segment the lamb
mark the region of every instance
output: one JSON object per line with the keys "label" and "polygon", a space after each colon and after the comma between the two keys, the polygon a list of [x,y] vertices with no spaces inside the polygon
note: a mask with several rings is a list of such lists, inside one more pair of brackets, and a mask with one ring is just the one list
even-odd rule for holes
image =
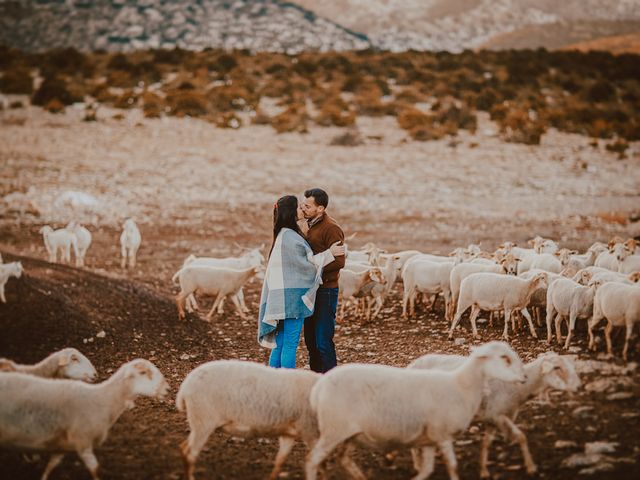
{"label": "lamb", "polygon": [[475,261],[468,263],[462,263],[457,265],[451,270],[450,279],[451,298],[450,300],[449,315],[445,317],[448,321],[452,320],[455,313],[460,291],[460,287],[461,283],[465,278],[474,273],[486,272],[493,273],[504,273],[514,275],[517,273],[517,267],[519,260],[512,254],[508,254],[503,256],[499,263],[493,262],[486,264],[474,263]]}
{"label": "lamb", "polygon": [[[398,276],[397,262],[401,261],[399,257],[395,255],[387,258],[385,267],[381,271],[383,277],[385,281],[384,283],[374,283],[371,293],[371,299],[376,303],[376,308],[370,318],[376,318],[383,306],[386,298],[390,294]],[[372,306],[369,304],[368,309]]]}
{"label": "lamb", "polygon": [[618,272],[627,274],[635,272],[640,271],[640,255],[635,253],[637,250],[637,241],[634,239],[629,239],[625,244],[625,248],[624,252],[621,256],[617,258],[619,263],[618,268]]}
{"label": "lamb", "polygon": [[635,241],[625,243],[620,237],[615,237],[610,240],[608,245],[609,249],[599,254],[595,261],[594,266],[601,267],[617,272],[620,266],[620,262],[624,261],[626,257],[633,254],[635,249]]}
{"label": "lamb", "polygon": [[315,415],[310,408],[309,393],[321,374],[306,370],[275,369],[257,363],[234,360],[221,360],[206,363],[191,371],[181,385],[176,400],[177,410],[186,412],[190,430],[189,436],[181,445],[187,479],[194,480],[195,465],[199,454],[211,434],[220,429],[232,435],[247,436],[279,436],[279,447],[274,466],[269,478],[275,480],[296,439],[302,439],[310,449],[315,444],[318,435]]}
{"label": "lamb", "polygon": [[588,324],[589,342],[589,348],[595,351],[595,340],[592,329],[604,318],[608,321],[605,330],[605,336],[608,354],[612,355],[611,332],[614,326],[626,326],[625,341],[623,351],[623,360],[627,360],[628,345],[635,323],[640,321],[640,288],[637,286],[611,282],[598,286],[594,297],[593,316]]}
{"label": "lamb", "polygon": [[407,303],[410,303],[409,314],[415,317],[415,296],[417,292],[432,295],[431,309],[433,308],[438,294],[443,293],[447,315],[449,310],[451,292],[450,285],[450,274],[454,266],[454,262],[434,262],[426,260],[413,260],[406,265],[402,275],[404,288],[403,301],[403,310],[402,314],[403,318],[407,318]]}
{"label": "lamb", "polygon": [[339,298],[342,300],[339,318],[344,319],[345,306],[347,302],[355,297],[365,284],[371,281],[384,284],[385,280],[379,267],[370,267],[370,268],[357,272],[345,268],[341,270],[339,280]]}
{"label": "lamb", "polygon": [[77,258],[78,252],[77,243],[77,239],[74,233],[66,229],[53,230],[50,226],[47,225],[42,227],[39,231],[43,236],[44,244],[48,254],[48,261],[51,263],[56,263],[57,261],[58,250],[61,250],[61,261],[70,263],[71,259],[71,249],[72,247]]}
{"label": "lamb", "polygon": [[534,338],[538,338],[531,318],[526,309],[531,297],[536,290],[547,285],[547,275],[543,273],[538,274],[529,280],[507,275],[492,273],[476,273],[469,276],[462,281],[456,314],[452,323],[449,334],[449,338],[453,338],[453,333],[462,315],[468,308],[472,306],[471,321],[473,335],[478,336],[475,321],[481,309],[491,311],[504,310],[505,320],[505,326],[502,337],[508,340],[508,323],[512,312],[520,311],[527,320],[531,334]]}
{"label": "lamb", "polygon": [[336,367],[322,376],[311,390],[310,403],[317,415],[319,439],[307,457],[305,468],[307,480],[316,480],[318,468],[331,451],[344,444],[341,462],[353,477],[363,479],[364,475],[350,457],[354,441],[366,446],[387,449],[401,446],[422,448],[422,459],[416,479],[426,479],[433,471],[436,446],[440,448],[446,462],[450,479],[457,479],[457,464],[453,444],[456,433],[467,429],[481,405],[485,381],[494,378],[506,381],[526,381],[523,366],[517,355],[506,343],[490,342],[473,349],[469,358],[458,368],[450,372],[432,370],[406,369],[380,365],[351,364]]}
{"label": "lamb", "polygon": [[92,450],[105,441],[110,428],[124,411],[134,405],[134,401],[139,395],[160,398],[166,395],[168,386],[162,374],[150,361],[138,359],[125,364],[105,382],[93,385],[73,380],[44,379],[21,373],[5,373],[0,376],[0,446],[19,449],[49,451],[53,453],[42,476],[46,480],[51,472],[61,461],[65,453],[75,451],[90,472],[94,480],[98,480],[98,462]]}
{"label": "lamb", "polygon": [[[593,274],[587,279],[586,283],[594,282],[601,283],[614,282],[623,283],[631,285],[639,281],[640,276],[640,272],[636,272],[629,274],[624,274],[616,272],[608,271],[603,272],[597,272]],[[585,283],[584,281],[579,283]]]}
{"label": "lamb", "polygon": [[[191,255],[184,261],[183,266],[190,265],[198,265],[239,269],[262,266],[264,261],[261,251],[264,245],[260,247],[251,249],[247,249],[247,252],[238,257],[219,258],[209,257],[198,257]],[[194,294],[187,296],[186,306],[189,312],[198,309]],[[242,288],[236,294],[244,313],[250,313],[244,301],[244,294]],[[218,305],[218,314],[223,314],[224,298],[222,298]]]}
{"label": "lamb", "polygon": [[120,237],[121,253],[121,268],[126,268],[128,259],[128,266],[134,268],[136,264],[136,255],[141,243],[141,234],[134,220],[130,218],[123,223],[123,230]]}
{"label": "lamb", "polygon": [[[480,408],[475,419],[488,424],[481,446],[480,461],[480,478],[489,478],[490,474],[487,467],[490,446],[496,431],[500,430],[505,437],[514,439],[519,443],[527,472],[531,475],[538,471],[529,450],[526,435],[514,423],[519,409],[529,398],[545,393],[550,389],[574,392],[580,388],[581,383],[572,361],[553,352],[547,352],[524,366],[526,380],[525,384],[494,379],[490,379],[484,392]],[[458,368],[468,360],[465,356],[452,355],[429,354],[414,360],[407,368],[426,369],[435,369],[449,371]]]}
{"label": "lamb", "polygon": [[541,254],[547,253],[550,254],[555,254],[558,250],[558,246],[556,242],[550,239],[546,239],[540,236],[536,236],[536,237],[528,241],[528,244],[533,247],[533,249],[536,253]]}
{"label": "lamb", "polygon": [[263,270],[261,266],[242,269],[221,268],[198,265],[188,265],[176,273],[171,280],[175,283],[178,278],[181,290],[176,297],[176,302],[180,321],[185,319],[185,301],[188,296],[197,291],[218,296],[206,317],[207,321],[211,321],[213,314],[222,298],[230,295],[238,313],[243,319],[247,318],[235,294],[247,281]]}
{"label": "lamb", "polygon": [[585,287],[570,279],[559,279],[552,282],[547,290],[547,307],[546,312],[547,342],[551,343],[552,335],[551,326],[551,322],[555,314],[555,324],[557,341],[560,345],[562,338],[560,324],[562,317],[568,317],[569,322],[568,327],[568,333],[564,346],[565,350],[569,347],[571,339],[575,326],[576,319],[588,319],[592,317],[595,291],[595,286],[589,287]]}
{"label": "lamb", "polygon": [[564,273],[569,274],[571,271],[564,271],[559,274],[545,271],[540,269],[532,269],[519,275],[519,278],[530,279],[534,276],[540,273],[546,273],[547,277],[547,286],[542,287],[537,289],[531,297],[529,301],[529,306],[527,307],[527,311],[532,310],[536,325],[541,326],[541,311],[546,311],[547,305],[547,297],[548,285],[558,279],[565,278]]}
{"label": "lamb", "polygon": [[7,264],[0,264],[0,299],[3,303],[7,303],[5,295],[5,286],[8,281],[10,277],[20,278],[23,272],[23,268],[21,262],[12,262]]}
{"label": "lamb", "polygon": [[534,249],[528,249],[517,247],[513,242],[502,243],[494,253],[495,256],[501,256],[511,253],[520,260],[518,266],[518,275],[527,271],[531,268],[531,264],[537,253]]}
{"label": "lamb", "polygon": [[599,254],[607,250],[607,247],[602,244],[593,244],[587,251],[585,254],[580,254],[576,251],[563,248],[556,253],[563,267],[567,268],[567,267],[579,270],[595,265],[595,261]]}
{"label": "lamb", "polygon": [[88,249],[92,241],[92,236],[89,230],[81,225],[71,222],[64,228],[75,234],[77,240],[76,261],[76,267],[83,267],[85,264],[85,257]]}
{"label": "lamb", "polygon": [[41,361],[33,365],[19,364],[4,358],[0,358],[0,372],[16,372],[28,374],[44,378],[65,378],[90,382],[96,379],[97,373],[89,359],[80,352],[74,348],[65,348],[51,354]]}

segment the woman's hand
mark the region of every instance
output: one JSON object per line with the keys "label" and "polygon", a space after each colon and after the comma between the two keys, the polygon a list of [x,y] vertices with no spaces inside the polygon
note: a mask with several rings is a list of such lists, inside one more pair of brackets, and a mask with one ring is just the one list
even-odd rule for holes
{"label": "woman's hand", "polygon": [[307,220],[303,218],[297,221],[298,226],[303,236],[307,236],[306,235],[309,230],[309,226]]}
{"label": "woman's hand", "polygon": [[345,255],[345,251],[346,247],[344,245],[340,245],[341,241],[338,241],[331,245],[329,249],[334,257],[343,256]]}

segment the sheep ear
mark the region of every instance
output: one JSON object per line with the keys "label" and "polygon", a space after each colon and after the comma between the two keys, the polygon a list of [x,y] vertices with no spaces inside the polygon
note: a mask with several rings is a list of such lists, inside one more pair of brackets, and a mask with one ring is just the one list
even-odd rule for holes
{"label": "sheep ear", "polygon": [[60,357],[58,364],[61,367],[63,367],[69,364],[70,362],[69,356],[65,355],[64,355]]}
{"label": "sheep ear", "polygon": [[148,369],[146,365],[142,364],[136,364],[134,367],[137,373],[146,375],[149,379],[152,379],[152,374],[151,370]]}

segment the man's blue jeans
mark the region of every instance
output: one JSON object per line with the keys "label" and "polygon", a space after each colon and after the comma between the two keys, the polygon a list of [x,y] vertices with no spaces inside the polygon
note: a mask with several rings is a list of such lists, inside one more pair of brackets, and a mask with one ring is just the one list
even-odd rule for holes
{"label": "man's blue jeans", "polygon": [[310,359],[310,367],[312,371],[323,373],[328,371],[337,365],[335,346],[333,340],[338,299],[338,288],[319,288],[317,292],[314,311],[313,315],[305,319],[304,328],[304,336]]}
{"label": "man's blue jeans", "polygon": [[277,326],[275,339],[276,341],[276,347],[271,352],[269,362],[269,366],[277,368],[287,368],[296,369],[296,353],[304,320],[304,318],[295,319],[291,318],[279,321]]}

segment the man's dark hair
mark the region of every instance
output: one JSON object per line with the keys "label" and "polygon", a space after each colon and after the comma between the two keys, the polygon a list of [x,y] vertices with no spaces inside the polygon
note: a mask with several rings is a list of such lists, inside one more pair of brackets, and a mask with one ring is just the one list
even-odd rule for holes
{"label": "man's dark hair", "polygon": [[304,194],[305,198],[313,197],[315,202],[318,206],[322,206],[325,208],[327,208],[329,200],[328,194],[323,190],[319,188],[313,188],[305,191]]}

